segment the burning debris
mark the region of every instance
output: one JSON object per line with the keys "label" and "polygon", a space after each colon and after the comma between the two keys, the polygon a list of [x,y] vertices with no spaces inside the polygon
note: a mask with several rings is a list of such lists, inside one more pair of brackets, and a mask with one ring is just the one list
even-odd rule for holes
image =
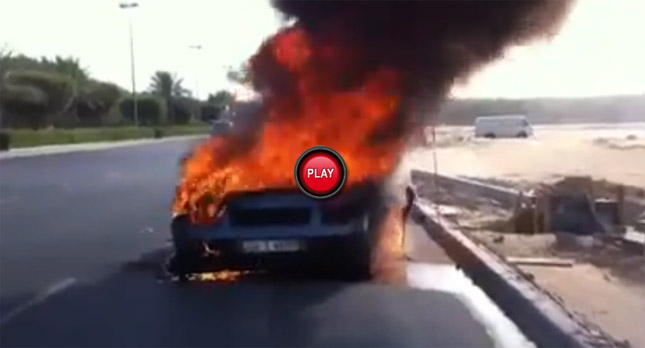
{"label": "burning debris", "polygon": [[251,273],[250,271],[239,271],[226,270],[217,272],[197,273],[192,276],[194,281],[208,282],[212,282],[233,283],[239,281],[240,278]]}
{"label": "burning debris", "polygon": [[551,34],[557,29],[569,6],[570,1],[377,1],[274,1],[275,7],[296,21],[293,25],[282,30],[263,44],[250,61],[253,85],[262,97],[263,106],[256,119],[259,131],[252,135],[234,135],[210,140],[196,148],[185,162],[173,209],[176,214],[187,213],[206,199],[208,204],[219,206],[226,193],[241,190],[260,190],[268,187],[295,186],[293,168],[299,155],[311,147],[323,145],[333,148],[345,159],[349,173],[346,185],[353,185],[366,179],[383,178],[395,168],[403,152],[407,138],[428,116],[413,112],[421,105],[435,107],[457,79],[463,79],[484,64],[501,56],[507,46]]}

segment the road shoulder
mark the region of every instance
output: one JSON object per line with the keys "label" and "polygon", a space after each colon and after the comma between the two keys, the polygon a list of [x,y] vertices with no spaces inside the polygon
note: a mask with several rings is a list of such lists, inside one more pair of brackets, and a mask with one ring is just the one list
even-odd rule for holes
{"label": "road shoulder", "polygon": [[93,151],[123,147],[169,142],[171,141],[198,140],[207,136],[203,135],[190,135],[188,136],[177,136],[160,139],[144,139],[120,141],[98,142],[90,143],[59,145],[49,145],[36,147],[13,149],[6,152],[0,152],[0,160],[15,158],[40,156],[47,155],[74,152],[80,152]]}

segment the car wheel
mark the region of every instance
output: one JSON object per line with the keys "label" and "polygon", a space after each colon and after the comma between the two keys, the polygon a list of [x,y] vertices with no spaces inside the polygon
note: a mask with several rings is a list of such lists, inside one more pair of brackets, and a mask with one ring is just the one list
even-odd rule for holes
{"label": "car wheel", "polygon": [[185,279],[194,274],[204,272],[204,260],[196,249],[192,248],[193,249],[182,249],[176,250],[170,258],[167,264],[167,271],[171,274],[179,278],[179,280]]}
{"label": "car wheel", "polygon": [[338,266],[341,274],[345,279],[356,281],[368,280],[371,276],[371,258],[372,254],[370,244],[363,238],[354,241],[346,250],[344,262],[340,262]]}
{"label": "car wheel", "polygon": [[186,277],[192,273],[195,273],[198,269],[200,255],[201,249],[187,238],[187,227],[190,222],[187,216],[179,216],[174,218],[171,224],[171,229],[174,251],[168,262],[167,267],[168,271],[181,279]]}
{"label": "car wheel", "polygon": [[371,259],[367,256],[355,261],[348,267],[348,272],[347,276],[350,280],[361,281],[368,280],[372,277],[371,266]]}
{"label": "car wheel", "polygon": [[494,133],[488,133],[483,136],[486,138],[492,139],[496,138],[496,135]]}
{"label": "car wheel", "polygon": [[521,132],[517,134],[517,137],[520,138],[526,138],[528,137],[527,133],[523,132]]}

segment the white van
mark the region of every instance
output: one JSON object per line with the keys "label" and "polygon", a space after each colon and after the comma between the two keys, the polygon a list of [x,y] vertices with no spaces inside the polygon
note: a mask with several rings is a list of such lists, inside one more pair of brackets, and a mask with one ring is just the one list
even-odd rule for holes
{"label": "white van", "polygon": [[498,138],[507,137],[525,138],[533,135],[533,130],[527,119],[524,115],[503,115],[499,116],[487,116],[477,117],[475,124],[475,137]]}

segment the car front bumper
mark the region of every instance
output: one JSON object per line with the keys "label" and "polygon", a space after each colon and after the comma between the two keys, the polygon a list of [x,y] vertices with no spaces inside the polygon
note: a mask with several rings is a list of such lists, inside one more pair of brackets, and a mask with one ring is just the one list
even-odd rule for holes
{"label": "car front bumper", "polygon": [[[211,240],[203,243],[193,241],[189,252],[180,253],[176,251],[175,258],[174,273],[193,273],[212,272],[222,270],[265,270],[272,271],[308,269],[312,268],[323,269],[327,267],[336,267],[361,252],[366,244],[364,233],[358,232],[350,235],[297,238],[286,238],[282,240],[298,241],[300,250],[292,251],[248,252],[243,248],[244,242],[267,241],[261,238]],[[270,240],[278,240],[274,238]]]}

